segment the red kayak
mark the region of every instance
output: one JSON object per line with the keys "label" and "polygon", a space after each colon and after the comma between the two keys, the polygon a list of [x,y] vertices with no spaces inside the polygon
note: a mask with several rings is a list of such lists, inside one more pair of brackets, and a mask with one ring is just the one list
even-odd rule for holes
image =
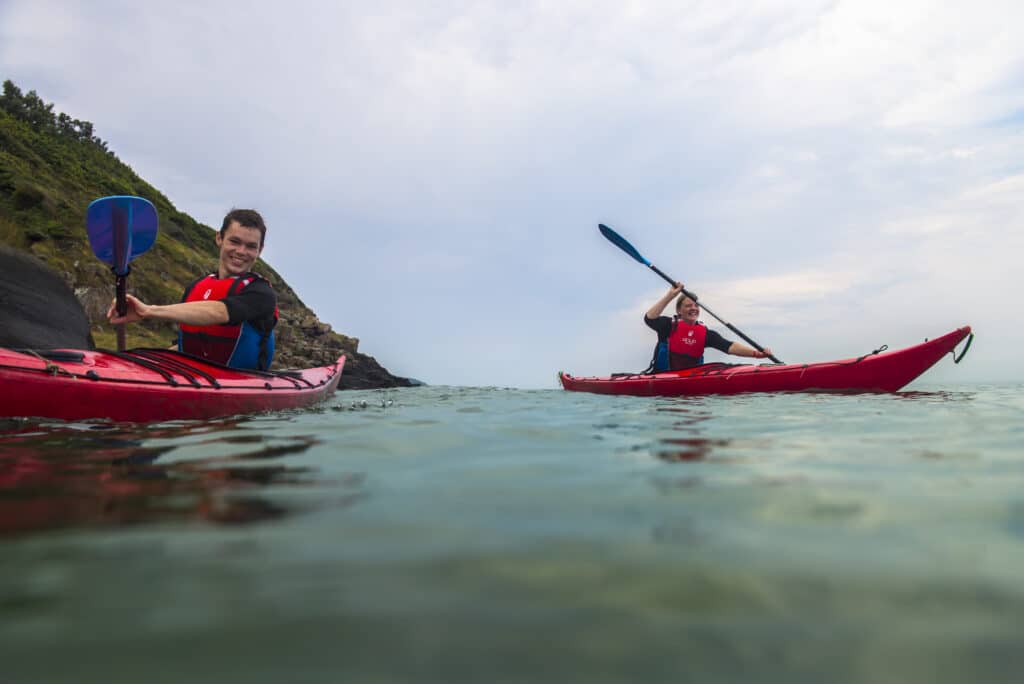
{"label": "red kayak", "polygon": [[654,396],[686,396],[756,392],[840,391],[869,392],[896,392],[927,370],[971,333],[970,326],[965,326],[938,338],[904,349],[893,351],[878,350],[861,357],[821,363],[773,365],[735,365],[719,363],[706,364],[685,370],[650,374],[619,374],[608,377],[577,377],[564,373],[558,375],[565,390],[617,395]]}
{"label": "red kayak", "polygon": [[137,349],[124,352],[69,350],[23,351],[0,348],[0,417],[38,417],[71,420],[103,419],[121,422],[151,422],[208,418],[306,407],[322,400],[334,392],[341,378],[345,357],[328,366],[297,371],[258,372],[237,370],[165,349]]}

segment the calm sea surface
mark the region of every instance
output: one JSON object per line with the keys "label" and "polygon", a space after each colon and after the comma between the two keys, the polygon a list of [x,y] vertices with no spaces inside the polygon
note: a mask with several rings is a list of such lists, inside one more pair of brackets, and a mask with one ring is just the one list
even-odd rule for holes
{"label": "calm sea surface", "polygon": [[913,385],[918,390],[891,395],[767,395],[682,399],[615,398],[548,390],[431,387],[341,393],[317,410],[226,421],[139,427],[5,421],[0,428],[0,682],[709,682],[1019,682],[1024,660],[1024,386]]}

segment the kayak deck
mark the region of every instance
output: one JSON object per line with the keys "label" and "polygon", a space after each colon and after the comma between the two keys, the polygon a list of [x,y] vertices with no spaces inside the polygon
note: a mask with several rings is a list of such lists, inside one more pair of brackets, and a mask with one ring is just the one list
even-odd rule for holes
{"label": "kayak deck", "polygon": [[651,374],[625,374],[603,377],[576,377],[566,373],[559,373],[560,381],[565,390],[617,395],[650,396],[688,396],[714,394],[733,394],[753,392],[846,391],[877,392],[895,392],[922,374],[971,333],[970,326],[965,326],[940,337],[911,347],[893,351],[877,350],[864,356],[835,361],[805,364],[754,365],[706,364],[685,370]]}
{"label": "kayak deck", "polygon": [[298,371],[259,372],[238,370],[166,349],[138,349],[122,352],[73,350],[23,351],[0,349],[0,417],[41,417],[68,420],[105,419],[116,421],[139,422],[211,418],[221,416],[305,407],[323,399],[337,389],[345,361],[344,355],[329,366]]}

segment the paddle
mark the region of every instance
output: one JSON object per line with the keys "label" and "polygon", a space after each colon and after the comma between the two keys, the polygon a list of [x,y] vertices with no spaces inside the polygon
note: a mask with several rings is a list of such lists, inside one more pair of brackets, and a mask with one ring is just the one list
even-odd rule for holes
{"label": "paddle", "polygon": [[[599,224],[599,229],[602,235],[637,261],[648,267],[673,286],[678,282],[668,276],[640,254],[629,242],[605,224]],[[701,304],[702,308],[710,315],[719,321],[753,347],[759,351],[765,351],[762,347],[731,324],[717,316],[706,305]],[[682,293],[694,301],[698,301],[697,296],[683,288]],[[773,355],[768,355],[770,359],[776,363],[783,363]]]}
{"label": "paddle", "polygon": [[[147,251],[154,243],[158,230],[158,220],[155,208],[147,199],[131,196],[111,196],[94,200],[88,207],[86,221],[87,232],[93,252],[103,262],[109,264],[115,276],[116,298],[116,309],[119,316],[127,314],[126,279],[130,271],[129,262],[137,256]],[[118,351],[125,351],[125,324],[117,325],[117,341]]]}

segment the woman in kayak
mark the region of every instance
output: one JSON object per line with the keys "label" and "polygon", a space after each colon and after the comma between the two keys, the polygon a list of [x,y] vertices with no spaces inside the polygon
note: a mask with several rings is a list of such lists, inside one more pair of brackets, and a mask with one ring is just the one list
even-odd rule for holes
{"label": "woman in kayak", "polygon": [[[698,321],[700,308],[697,302],[682,293],[684,288],[683,283],[677,283],[645,313],[645,323],[658,333],[658,342],[649,371],[658,372],[690,368],[704,363],[703,356],[706,346],[727,354],[752,358],[767,358],[773,353],[766,347],[763,352],[726,339]],[[677,295],[676,316],[671,318],[661,315],[667,305]]]}

